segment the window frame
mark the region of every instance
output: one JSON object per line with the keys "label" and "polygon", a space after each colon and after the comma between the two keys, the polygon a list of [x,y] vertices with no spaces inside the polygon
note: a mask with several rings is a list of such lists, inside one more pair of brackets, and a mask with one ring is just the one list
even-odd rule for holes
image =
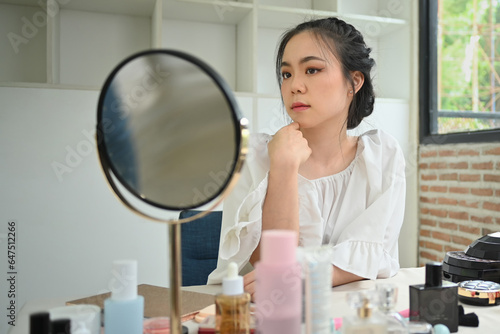
{"label": "window frame", "polygon": [[421,144],[441,144],[464,143],[495,142],[500,141],[500,129],[461,132],[445,134],[432,134],[431,130],[431,126],[437,123],[438,112],[437,107],[437,26],[437,20],[431,20],[431,13],[437,13],[437,0],[420,0],[419,3],[419,121],[419,136]]}

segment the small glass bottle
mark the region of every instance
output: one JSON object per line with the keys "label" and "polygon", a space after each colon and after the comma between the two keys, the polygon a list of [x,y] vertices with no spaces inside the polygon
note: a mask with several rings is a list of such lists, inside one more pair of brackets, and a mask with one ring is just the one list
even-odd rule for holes
{"label": "small glass bottle", "polygon": [[377,284],[376,289],[379,295],[379,309],[381,313],[385,315],[387,322],[387,334],[407,334],[409,330],[407,322],[395,309],[395,305],[397,300],[397,288],[393,284],[387,283],[382,284]]}
{"label": "small glass bottle", "polygon": [[216,310],[216,333],[223,334],[250,334],[250,303],[251,297],[249,293],[244,292],[243,285],[243,278],[238,275],[238,267],[236,263],[232,262],[228,265],[228,272],[222,283],[222,293],[217,295],[215,300]]}
{"label": "small glass bottle", "polygon": [[137,261],[133,260],[120,260],[113,262],[113,271],[116,278],[111,285],[111,297],[104,301],[104,325],[106,334],[142,334],[143,330],[144,310],[144,297],[137,294]]}
{"label": "small glass bottle", "polygon": [[410,321],[424,321],[432,325],[441,324],[446,325],[452,333],[458,331],[459,322],[458,303],[458,285],[452,282],[442,281],[442,262],[428,262],[425,267],[425,284],[410,285],[409,295],[410,307]]}
{"label": "small glass bottle", "polygon": [[377,296],[375,292],[353,292],[347,295],[348,301],[352,308],[357,309],[357,315],[344,318],[343,320],[342,331],[343,334],[364,334],[368,333],[373,334],[387,334],[387,323],[386,319],[378,314],[373,312],[373,309],[376,303]]}

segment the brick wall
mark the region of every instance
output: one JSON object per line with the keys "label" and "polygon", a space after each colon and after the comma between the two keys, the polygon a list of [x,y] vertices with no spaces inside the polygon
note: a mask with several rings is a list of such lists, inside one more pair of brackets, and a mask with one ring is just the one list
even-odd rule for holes
{"label": "brick wall", "polygon": [[485,143],[481,144],[429,145],[420,146],[419,159],[419,215],[420,219],[419,234],[419,265],[423,265],[430,260],[435,261],[442,261],[447,251],[463,250],[476,239],[488,233],[500,231],[500,143]]}

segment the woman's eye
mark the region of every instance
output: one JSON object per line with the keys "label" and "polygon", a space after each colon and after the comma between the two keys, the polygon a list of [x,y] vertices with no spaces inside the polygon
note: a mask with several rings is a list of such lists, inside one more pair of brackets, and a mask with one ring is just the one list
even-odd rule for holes
{"label": "woman's eye", "polygon": [[282,72],[282,77],[283,79],[287,79],[291,77],[291,74],[288,72]]}
{"label": "woman's eye", "polygon": [[306,70],[306,73],[309,74],[315,74],[319,72],[320,71],[322,70],[320,69],[314,68],[310,68]]}

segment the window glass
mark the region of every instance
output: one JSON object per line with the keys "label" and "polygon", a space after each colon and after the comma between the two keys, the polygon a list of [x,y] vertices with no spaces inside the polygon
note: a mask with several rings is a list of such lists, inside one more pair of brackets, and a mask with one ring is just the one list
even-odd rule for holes
{"label": "window glass", "polygon": [[437,100],[437,117],[429,119],[438,124],[431,124],[431,129],[438,134],[500,129],[500,0],[438,0],[437,13]]}

